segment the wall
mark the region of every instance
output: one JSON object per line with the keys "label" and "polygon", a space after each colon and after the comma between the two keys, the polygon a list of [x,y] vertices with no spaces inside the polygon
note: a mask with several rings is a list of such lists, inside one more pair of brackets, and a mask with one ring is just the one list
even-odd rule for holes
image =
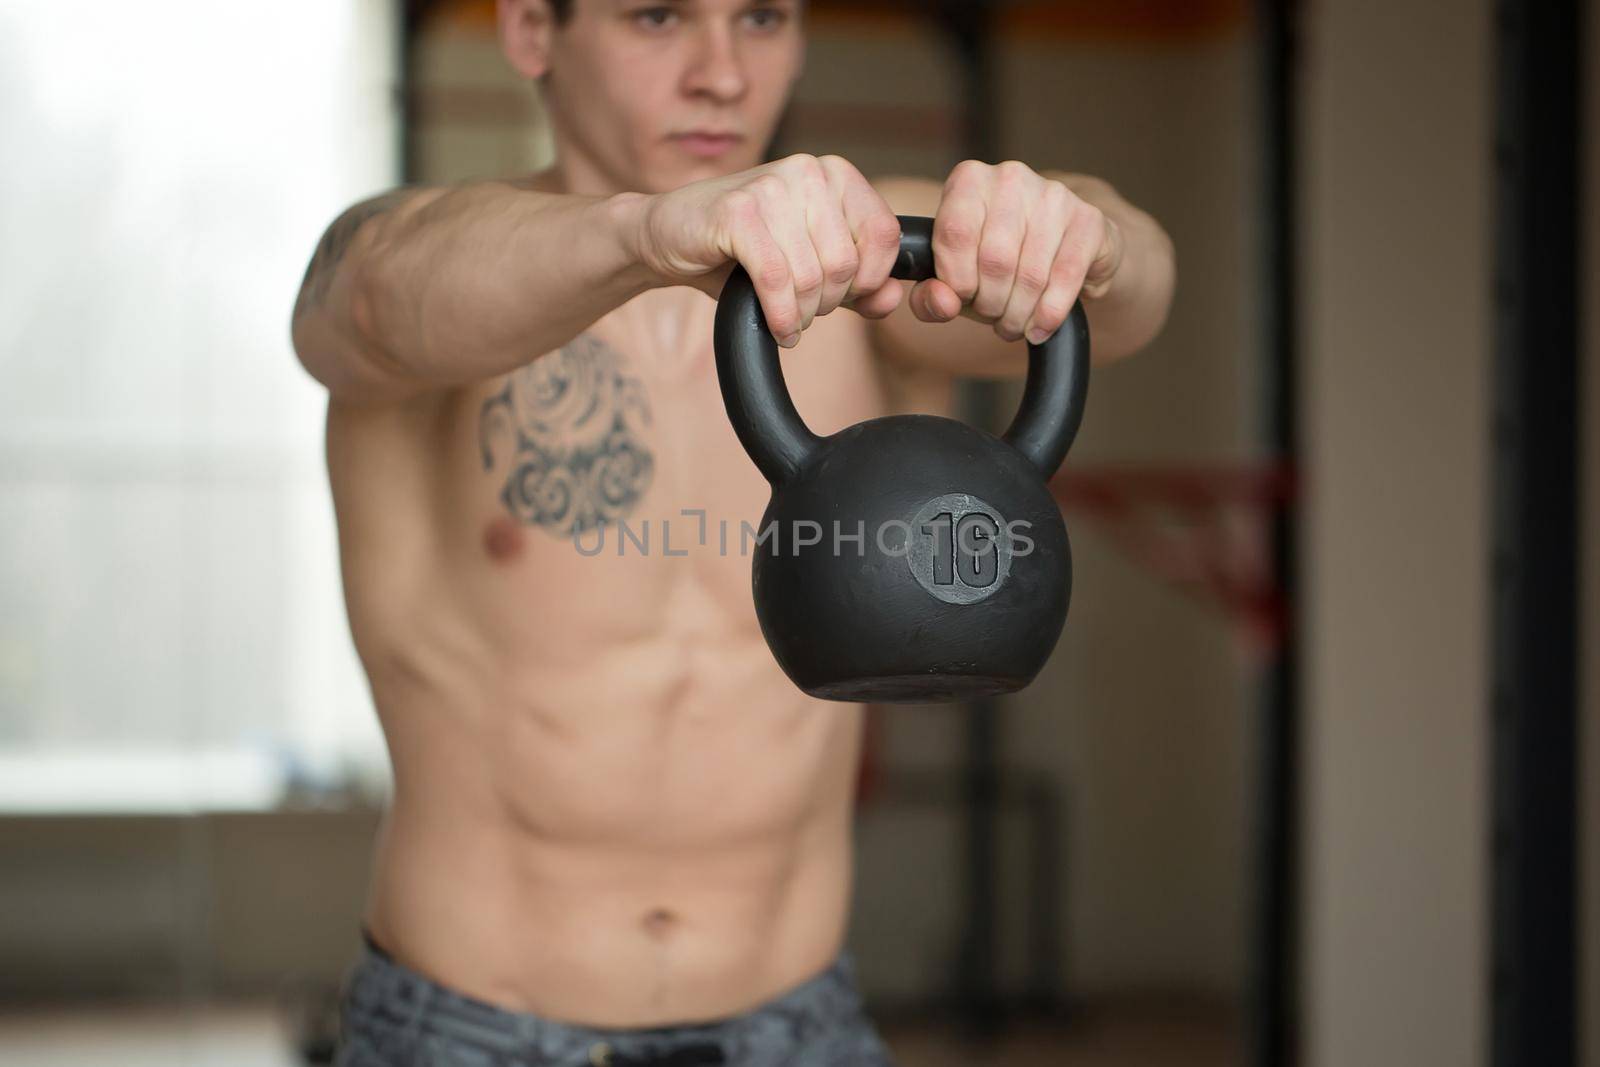
{"label": "wall", "polygon": [[[1072,612],[1062,644],[1039,684],[1014,700],[1010,755],[1015,765],[1040,767],[1065,786],[1071,801],[1066,828],[1069,914],[1064,951],[1073,988],[1084,994],[1177,990],[1227,999],[1244,981],[1251,807],[1248,726],[1253,709],[1253,664],[1223,608],[1192,591],[1167,585],[1125,555],[1125,545],[1089,513],[1068,508],[1076,568]],[[1178,249],[1179,286],[1168,329],[1146,352],[1096,372],[1081,438],[1067,464],[1069,472],[1126,464],[1190,467],[1249,460],[1256,416],[1253,369],[1260,348],[1254,318],[1254,131],[1251,39],[1246,26],[1219,35],[1162,45],[1099,42],[1040,42],[1013,50],[1007,65],[1009,150],[1032,162],[1102,175],[1163,223]],[[1243,513],[1232,513],[1221,526],[1237,534]]]}
{"label": "wall", "polygon": [[1483,1062],[1486,947],[1486,722],[1487,410],[1489,205],[1488,4],[1483,0],[1444,5],[1423,0],[1350,0],[1310,6],[1307,30],[1305,199],[1307,364],[1303,395],[1308,467],[1307,553],[1308,621],[1313,638],[1306,661],[1307,729],[1306,980],[1307,1062],[1315,1067],[1460,1067]]}
{"label": "wall", "polygon": [[297,984],[326,987],[336,982],[354,952],[377,818],[373,811],[309,811],[173,817],[52,817],[0,820],[0,947],[0,1001],[64,995],[191,996],[282,991]]}

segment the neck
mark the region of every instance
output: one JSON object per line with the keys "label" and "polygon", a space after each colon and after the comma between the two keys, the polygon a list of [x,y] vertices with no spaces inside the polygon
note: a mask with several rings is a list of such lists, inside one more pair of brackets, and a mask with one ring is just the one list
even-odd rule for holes
{"label": "neck", "polygon": [[586,160],[579,154],[563,148],[559,150],[555,162],[539,176],[540,188],[550,192],[571,195],[606,197],[629,191],[644,191],[630,188],[628,184]]}
{"label": "neck", "polygon": [[565,110],[557,106],[548,106],[548,112],[556,153],[554,162],[546,174],[552,185],[549,191],[573,195],[608,197],[624,192],[647,192],[651,190],[636,188],[629,175],[617,173],[603,164],[595,154],[588,151],[581,129],[571,129]]}

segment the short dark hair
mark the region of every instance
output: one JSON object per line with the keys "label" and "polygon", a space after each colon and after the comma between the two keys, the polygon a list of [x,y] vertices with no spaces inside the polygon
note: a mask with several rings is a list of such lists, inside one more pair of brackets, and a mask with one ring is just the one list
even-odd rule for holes
{"label": "short dark hair", "polygon": [[564,24],[571,18],[574,0],[548,0],[553,13],[554,21],[559,25]]}

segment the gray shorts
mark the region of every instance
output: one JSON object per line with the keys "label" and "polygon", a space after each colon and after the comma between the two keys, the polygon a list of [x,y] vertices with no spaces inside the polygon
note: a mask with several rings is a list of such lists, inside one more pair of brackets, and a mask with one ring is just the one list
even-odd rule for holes
{"label": "gray shorts", "polygon": [[891,1067],[890,1053],[863,1012],[850,956],[842,955],[824,972],[750,1012],[712,1023],[642,1029],[601,1029],[563,1024],[499,1008],[445,988],[395,962],[370,941],[348,979],[341,1004],[341,1036],[337,1067],[694,1067],[717,1064],[750,1067]]}

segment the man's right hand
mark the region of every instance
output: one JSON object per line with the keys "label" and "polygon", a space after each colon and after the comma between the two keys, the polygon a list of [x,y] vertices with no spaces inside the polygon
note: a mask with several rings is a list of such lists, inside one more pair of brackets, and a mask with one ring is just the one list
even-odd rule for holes
{"label": "man's right hand", "polygon": [[793,347],[817,315],[827,315],[842,304],[869,318],[887,317],[900,303],[903,288],[889,276],[899,251],[900,225],[889,205],[852,164],[837,156],[794,155],[741,173],[702,181],[650,197],[643,213],[639,244],[641,260],[664,285],[688,285],[717,297],[736,262],[749,272],[773,336],[785,347]]}

